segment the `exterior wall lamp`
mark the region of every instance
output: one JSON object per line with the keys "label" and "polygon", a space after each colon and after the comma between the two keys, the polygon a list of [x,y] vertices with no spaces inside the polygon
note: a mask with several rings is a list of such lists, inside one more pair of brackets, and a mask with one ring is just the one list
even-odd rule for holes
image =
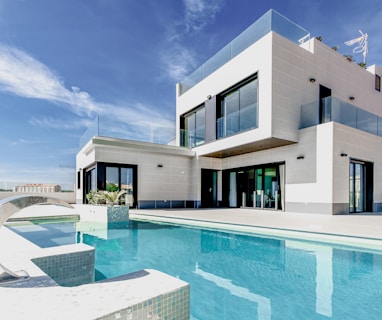
{"label": "exterior wall lamp", "polygon": [[355,99],[355,97],[353,96],[349,96],[349,100],[352,101],[356,100]]}
{"label": "exterior wall lamp", "polygon": [[310,79],[309,77],[309,81],[312,83],[315,83],[316,79],[312,77]]}
{"label": "exterior wall lamp", "polygon": [[157,166],[158,168],[162,168],[164,166],[162,164],[158,164]]}
{"label": "exterior wall lamp", "polygon": [[297,160],[301,160],[305,158],[304,155],[299,155],[298,157],[297,155]]}
{"label": "exterior wall lamp", "polygon": [[208,95],[207,98],[209,100],[213,97],[210,95]]}
{"label": "exterior wall lamp", "polygon": [[348,156],[347,153],[341,152],[340,156],[343,157],[347,157]]}

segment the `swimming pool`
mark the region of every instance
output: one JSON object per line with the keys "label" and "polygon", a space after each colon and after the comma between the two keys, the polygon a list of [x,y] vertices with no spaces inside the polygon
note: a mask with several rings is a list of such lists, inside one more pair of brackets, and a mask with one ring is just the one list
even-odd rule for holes
{"label": "swimming pool", "polygon": [[67,224],[16,226],[12,229],[41,245],[67,244],[75,242],[83,242],[96,247],[96,258],[97,280],[111,277],[146,268],[154,268],[189,282],[191,287],[191,318],[203,320],[222,319],[258,319],[262,320],[297,319],[380,319],[382,312],[382,255],[364,251],[354,251],[328,245],[283,239],[259,237],[209,230],[131,221],[127,228],[107,230],[107,236],[103,237],[76,231],[76,223]]}

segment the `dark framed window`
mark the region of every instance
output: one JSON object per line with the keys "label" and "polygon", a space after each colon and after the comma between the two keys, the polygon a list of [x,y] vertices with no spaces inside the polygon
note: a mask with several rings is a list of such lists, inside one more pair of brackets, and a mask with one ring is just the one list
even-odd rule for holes
{"label": "dark framed window", "polygon": [[219,95],[220,106],[218,106],[217,115],[217,139],[221,138],[239,133],[243,131],[253,129],[258,127],[258,80],[257,75],[251,77],[236,85],[227,91]]}
{"label": "dark framed window", "polygon": [[98,162],[95,167],[89,168],[86,172],[86,177],[84,184],[85,195],[92,190],[100,190],[113,191],[126,190],[126,195],[122,199],[122,204],[129,204],[130,207],[134,207],[138,204],[137,193],[138,188],[137,185],[137,165],[121,164]]}
{"label": "dark framed window", "polygon": [[379,91],[380,93],[381,89],[381,76],[377,75],[375,75],[375,90]]}
{"label": "dark framed window", "polygon": [[81,171],[78,171],[77,174],[77,189],[80,189],[81,187]]}
{"label": "dark framed window", "polygon": [[180,135],[181,133],[181,146],[192,148],[200,145],[205,143],[205,131],[206,126],[205,119],[205,108],[204,104],[203,104],[181,118],[182,125]]}

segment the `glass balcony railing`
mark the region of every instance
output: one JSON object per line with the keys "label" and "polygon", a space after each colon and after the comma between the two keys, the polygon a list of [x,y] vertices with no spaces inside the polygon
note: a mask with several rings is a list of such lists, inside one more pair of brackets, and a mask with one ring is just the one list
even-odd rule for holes
{"label": "glass balcony railing", "polygon": [[130,119],[122,117],[117,117],[113,114],[102,114],[104,115],[97,116],[92,120],[89,123],[86,130],[79,139],[79,150],[83,147],[94,137],[98,136],[119,139],[131,140],[144,142],[148,142],[156,144],[168,144],[174,140],[175,128],[170,125],[166,126],[161,125],[161,122],[153,122],[149,124],[145,123],[146,124],[135,123]]}
{"label": "glass balcony railing", "polygon": [[300,127],[301,129],[332,121],[333,121],[370,133],[375,135],[382,136],[382,117],[378,116],[338,99],[331,97],[322,99],[322,107],[320,112],[320,105],[319,101],[308,104],[301,107],[301,118]]}
{"label": "glass balcony railing", "polygon": [[257,104],[253,104],[246,107],[230,114],[224,117],[217,119],[217,139],[223,138],[229,136],[248,130],[252,129],[257,128],[258,124],[257,123]]}
{"label": "glass balcony railing", "polygon": [[79,143],[79,148],[82,148],[92,137],[101,135],[100,134],[99,131],[99,116],[97,116],[89,125],[87,129],[84,133],[80,138]]}
{"label": "glass balcony railing", "polygon": [[204,127],[202,128],[197,128],[197,130],[188,130],[180,129],[180,146],[184,147],[191,148],[201,145],[205,143],[205,129]]}
{"label": "glass balcony railing", "polygon": [[257,20],[253,24],[207,61],[180,83],[180,94],[184,93],[212,73],[250,46],[264,36],[270,32],[273,31],[295,43],[300,44],[310,39],[310,33],[277,12],[273,10],[270,10]]}

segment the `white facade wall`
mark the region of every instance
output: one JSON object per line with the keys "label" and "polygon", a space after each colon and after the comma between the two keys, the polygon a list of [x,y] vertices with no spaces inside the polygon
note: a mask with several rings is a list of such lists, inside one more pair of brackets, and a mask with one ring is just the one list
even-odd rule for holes
{"label": "white facade wall", "polygon": [[[85,146],[77,156],[77,171],[81,168],[88,168],[97,162],[101,162],[126,165],[137,165],[138,174],[137,172],[138,201],[169,201],[173,200],[190,201],[194,201],[196,197],[194,185],[196,176],[195,171],[197,167],[193,152],[187,149],[163,145],[163,146],[145,143],[134,142],[108,138],[107,143],[112,145],[98,144],[95,143]],[[77,203],[83,203],[82,188],[77,190]],[[97,138],[100,142],[104,138]]]}
{"label": "white facade wall", "polygon": [[[349,181],[349,159],[352,159],[366,161],[373,163],[374,178],[373,181],[374,185],[373,187],[374,203],[378,204],[382,204],[382,138],[371,134],[336,123],[333,123],[334,131],[334,138],[333,167],[334,173],[333,189],[335,190],[333,201],[337,203],[342,202],[348,202],[349,190],[349,184],[345,182]],[[340,157],[340,153],[346,153],[348,157]]]}
{"label": "white facade wall", "polygon": [[179,140],[180,116],[191,110],[206,101],[208,96],[214,96],[218,94],[251,75],[259,73],[259,92],[258,103],[261,108],[259,108],[259,125],[257,129],[248,131],[229,137],[217,140],[212,143],[207,143],[196,148],[194,150],[200,155],[255,141],[259,141],[271,137],[272,123],[272,83],[272,34],[270,33],[239,54],[219,69],[201,81],[182,95],[177,97],[177,145],[179,145]]}

